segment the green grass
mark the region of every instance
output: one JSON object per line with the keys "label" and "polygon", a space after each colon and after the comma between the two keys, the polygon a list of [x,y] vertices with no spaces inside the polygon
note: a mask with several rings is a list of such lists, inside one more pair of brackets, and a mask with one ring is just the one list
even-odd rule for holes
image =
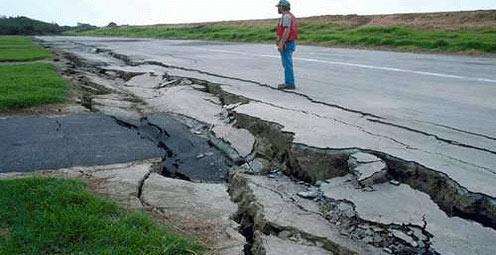
{"label": "green grass", "polygon": [[109,255],[142,254],[153,255],[157,254],[172,255],[201,254],[202,248],[193,241],[175,234],[170,230],[153,222],[150,217],[142,213],[129,213],[120,208],[114,203],[103,200],[87,192],[85,183],[78,180],[68,180],[48,178],[32,177],[24,179],[8,180],[0,180],[0,255],[21,254],[31,255],[50,254],[88,254]]}
{"label": "green grass", "polygon": [[67,90],[69,83],[58,76],[54,70],[54,66],[50,64],[38,63],[34,64],[27,64],[0,66],[0,109],[5,108],[17,108],[26,107],[49,103],[60,103],[65,101]]}
{"label": "green grass", "polygon": [[31,61],[35,60],[48,59],[53,57],[52,53],[40,46],[32,42],[30,38],[26,37],[14,36],[0,36],[0,62],[13,61]]}
{"label": "green grass", "polygon": [[[380,27],[360,27],[356,28],[328,23],[321,24],[300,24],[299,44],[313,44],[329,46],[350,46],[370,48],[384,47],[408,51],[457,52],[471,52],[496,53],[496,28],[466,29],[455,31],[432,30],[390,26]],[[67,33],[74,35],[109,36],[150,37],[158,38],[181,39],[222,40],[249,42],[274,42],[275,38],[275,27],[253,26],[223,26],[213,25],[211,26],[202,26],[179,28],[149,27],[125,27],[109,29],[105,28],[76,33]]]}

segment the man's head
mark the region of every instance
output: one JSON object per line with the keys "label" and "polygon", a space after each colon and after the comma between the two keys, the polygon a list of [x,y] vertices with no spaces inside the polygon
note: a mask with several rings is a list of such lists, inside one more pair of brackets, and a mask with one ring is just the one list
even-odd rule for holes
{"label": "man's head", "polygon": [[278,7],[278,10],[280,14],[286,11],[290,11],[291,7],[290,3],[286,0],[280,0],[278,4],[275,6]]}

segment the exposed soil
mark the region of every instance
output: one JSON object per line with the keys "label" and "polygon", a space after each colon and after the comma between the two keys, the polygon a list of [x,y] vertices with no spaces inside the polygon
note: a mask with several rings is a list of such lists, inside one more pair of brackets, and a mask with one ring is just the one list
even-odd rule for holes
{"label": "exposed soil", "polygon": [[27,108],[20,108],[0,109],[0,118],[15,117],[20,117],[43,116],[62,116],[77,112],[83,111],[85,110],[76,103],[76,99],[70,98],[67,103],[55,104],[45,104],[31,107]]}

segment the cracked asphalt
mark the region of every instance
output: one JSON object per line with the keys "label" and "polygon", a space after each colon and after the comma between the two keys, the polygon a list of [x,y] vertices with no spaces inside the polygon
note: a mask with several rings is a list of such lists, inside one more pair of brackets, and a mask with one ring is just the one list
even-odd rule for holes
{"label": "cracked asphalt", "polygon": [[154,158],[162,158],[164,162],[162,168],[162,174],[175,177],[185,177],[189,180],[197,180],[215,182],[225,182],[230,162],[222,153],[209,144],[209,140],[194,135],[183,125],[165,114],[150,115],[147,119],[127,122],[106,115],[95,113],[85,113],[61,117],[32,117],[12,118],[0,120],[0,162],[0,173],[19,172],[29,172],[39,170],[50,170],[82,166],[93,166],[123,163]]}

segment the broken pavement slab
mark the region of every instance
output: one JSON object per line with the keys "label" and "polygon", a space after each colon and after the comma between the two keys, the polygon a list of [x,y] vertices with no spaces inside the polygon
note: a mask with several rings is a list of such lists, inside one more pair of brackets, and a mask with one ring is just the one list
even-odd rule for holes
{"label": "broken pavement slab", "polygon": [[254,235],[256,235],[255,242],[252,254],[257,255],[286,255],[290,251],[292,255],[331,255],[336,254],[321,248],[307,245],[297,244],[293,242],[286,240],[281,239],[275,236],[269,235],[265,235],[262,233],[258,232]]}
{"label": "broken pavement slab", "polygon": [[348,160],[348,168],[356,175],[358,183],[363,187],[371,186],[375,184],[384,182],[388,181],[387,175],[387,165],[383,160],[379,158],[374,155],[361,152],[353,153]]}
{"label": "broken pavement slab", "polygon": [[381,159],[374,155],[367,153],[362,152],[359,152],[355,153],[350,156],[350,160],[352,160],[357,164],[362,164],[373,163],[379,161],[381,161]]}
{"label": "broken pavement slab", "polygon": [[324,196],[336,200],[345,200],[354,204],[358,217],[366,221],[379,223],[383,225],[395,225],[417,226],[434,236],[431,239],[433,249],[441,254],[496,254],[494,243],[496,239],[496,231],[474,222],[467,221],[456,217],[449,217],[432,201],[428,195],[413,189],[404,184],[397,186],[387,183],[378,184],[373,186],[374,192],[365,192],[355,188],[350,181],[351,176],[329,180],[320,186]]}
{"label": "broken pavement slab", "polygon": [[[496,155],[486,152],[480,152],[485,158],[474,157],[469,153],[471,149],[448,144],[441,144],[431,138],[416,133],[408,134],[403,130],[394,130],[390,127],[380,127],[373,124],[349,124],[345,122],[333,120],[334,116],[329,118],[285,108],[275,107],[265,103],[252,102],[239,106],[234,110],[238,113],[248,115],[268,122],[282,124],[284,132],[294,133],[294,143],[303,144],[314,147],[334,149],[359,148],[366,150],[378,151],[408,161],[417,162],[431,169],[442,172],[457,181],[462,186],[473,192],[480,192],[492,196],[496,195],[491,183],[496,182],[496,175],[490,170],[496,163]],[[388,135],[401,135],[404,142],[399,142]],[[364,129],[377,128],[380,133],[373,131],[364,132]],[[455,155],[459,155],[463,157],[458,159],[448,155],[450,151]],[[480,159],[480,164],[470,162]],[[381,133],[387,130],[387,135]],[[306,123],[313,123],[307,126]],[[429,149],[430,145],[434,146]]]}
{"label": "broken pavement slab", "polygon": [[227,191],[227,186],[224,184],[193,183],[175,179],[165,178],[153,172],[145,181],[143,185],[142,201],[147,205],[162,211],[169,221],[182,226],[182,228],[191,229],[206,236],[210,236],[215,241],[213,245],[218,253],[222,255],[242,255],[245,243],[245,239],[237,230],[238,224],[230,218],[237,210],[237,206],[231,201]]}
{"label": "broken pavement slab", "polygon": [[[147,103],[147,106],[152,108],[157,112],[174,114],[188,117],[210,126],[210,130],[219,138],[227,142],[244,158],[252,151],[254,140],[253,136],[247,131],[243,129],[233,127],[233,124],[225,121],[222,117],[223,109],[221,103],[217,97],[199,90],[195,88],[196,84],[189,80],[182,78],[164,76],[164,71],[159,68],[150,68],[146,74],[137,75],[119,86],[114,84],[114,88],[126,91],[134,95]],[[129,70],[142,71],[147,70],[142,68],[128,68],[117,66],[105,67],[106,72]],[[163,84],[172,81],[179,83],[174,86],[163,86]],[[98,81],[102,84],[106,81]],[[189,82],[183,82],[184,80]]]}
{"label": "broken pavement slab", "polygon": [[[165,112],[187,116],[201,122],[211,126],[211,131],[219,138],[224,140],[229,143],[244,157],[248,155],[252,150],[254,139],[252,135],[247,131],[243,129],[234,128],[232,124],[226,123],[219,117],[222,112],[222,105],[218,102],[218,98],[209,94],[199,91],[189,86],[177,86],[172,88],[162,89],[159,95],[156,94],[159,92],[151,92],[155,97],[148,101],[149,105],[160,112]],[[137,97],[146,97],[146,95],[137,93]]]}
{"label": "broken pavement slab", "polygon": [[[324,218],[319,211],[320,210],[318,205],[304,199],[300,200],[296,193],[306,190],[306,186],[299,186],[286,177],[282,177],[275,179],[268,178],[264,176],[255,176],[243,174],[238,172],[231,177],[229,187],[229,191],[234,202],[238,203],[238,216],[240,219],[242,229],[250,228],[249,232],[253,233],[259,231],[266,235],[277,235],[284,231],[290,232],[284,236],[292,236],[296,243],[300,243],[311,244],[315,247],[323,247],[331,254],[382,254],[381,250],[371,246],[355,241],[348,239],[340,234],[338,229]],[[254,248],[258,250],[269,248],[259,246],[266,244],[263,242]]]}
{"label": "broken pavement slab", "polygon": [[154,144],[163,150],[163,161],[161,174],[171,177],[176,177],[199,182],[224,182],[227,178],[228,173],[230,166],[234,164],[224,153],[212,144],[210,139],[200,136],[192,134],[190,127],[180,122],[168,114],[162,113],[157,113],[148,116],[136,122],[129,123],[124,120],[120,121],[121,124],[133,130],[138,133],[144,138],[153,141]]}

